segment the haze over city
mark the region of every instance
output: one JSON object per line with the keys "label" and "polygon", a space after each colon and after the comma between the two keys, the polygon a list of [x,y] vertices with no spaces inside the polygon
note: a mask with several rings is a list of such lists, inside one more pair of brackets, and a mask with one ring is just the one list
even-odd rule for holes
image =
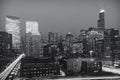
{"label": "haze over city", "polygon": [[20,26],[23,32],[25,31],[25,22],[28,20],[37,21],[39,24],[39,31],[43,33],[41,34],[46,34],[51,31],[52,32],[57,32],[61,34],[66,34],[67,32],[71,32],[75,34],[78,34],[81,28],[82,29],[87,29],[87,28],[92,26],[97,27],[98,13],[99,15],[100,9],[105,9],[105,26],[106,28],[110,28],[114,27],[116,29],[120,29],[119,27],[120,25],[119,20],[120,22],[120,15],[119,17],[120,12],[119,7],[120,1],[118,0],[1,0],[0,3],[0,29],[3,30],[4,30],[5,24],[5,16],[8,15],[13,15],[19,17],[20,17],[21,22]]}

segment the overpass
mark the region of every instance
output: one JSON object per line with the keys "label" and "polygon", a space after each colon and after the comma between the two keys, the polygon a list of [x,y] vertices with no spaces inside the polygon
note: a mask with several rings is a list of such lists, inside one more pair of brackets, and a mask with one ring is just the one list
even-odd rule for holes
{"label": "overpass", "polygon": [[24,54],[20,54],[22,55],[18,55],[20,56],[12,62],[0,75],[0,80],[5,80],[7,77],[9,75],[16,65],[21,59],[22,58],[26,55]]}

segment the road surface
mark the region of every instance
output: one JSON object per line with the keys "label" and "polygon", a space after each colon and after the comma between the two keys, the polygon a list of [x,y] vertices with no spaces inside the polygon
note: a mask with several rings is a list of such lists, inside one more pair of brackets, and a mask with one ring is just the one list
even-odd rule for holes
{"label": "road surface", "polygon": [[24,54],[21,54],[17,59],[13,61],[14,62],[10,64],[0,75],[0,80],[5,80],[12,70],[21,59],[21,58],[25,56]]}

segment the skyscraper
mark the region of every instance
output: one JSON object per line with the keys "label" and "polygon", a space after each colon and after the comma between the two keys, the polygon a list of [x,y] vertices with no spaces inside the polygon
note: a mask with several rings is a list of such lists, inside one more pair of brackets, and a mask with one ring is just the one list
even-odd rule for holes
{"label": "skyscraper", "polygon": [[54,37],[54,33],[53,32],[49,32],[48,35],[48,41],[50,44],[53,43]]}
{"label": "skyscraper", "polygon": [[41,52],[40,50],[41,46],[41,36],[38,29],[38,22],[34,21],[27,21],[26,24],[26,34],[25,38],[26,42],[26,51],[25,49],[26,56],[28,56],[39,57]]}
{"label": "skyscraper", "polygon": [[38,26],[38,22],[34,21],[26,21],[26,33],[27,33],[31,32],[33,36],[34,35],[40,35]]}
{"label": "skyscraper", "polygon": [[99,30],[104,30],[105,28],[105,10],[103,9],[101,9],[99,14],[98,27]]}
{"label": "skyscraper", "polygon": [[11,52],[12,52],[12,35],[6,32],[0,31],[0,57],[3,56],[9,56],[9,57],[13,55]]}
{"label": "skyscraper", "polygon": [[66,35],[66,45],[67,47],[71,47],[74,40],[74,35],[70,32],[69,31]]}
{"label": "skyscraper", "polygon": [[6,24],[4,25],[6,25],[5,29],[7,30],[5,31],[11,34],[12,34],[12,39],[13,41],[12,42],[14,50],[15,49],[19,49],[20,47],[20,37],[21,39],[20,34],[20,21],[19,17],[11,16],[6,16]]}

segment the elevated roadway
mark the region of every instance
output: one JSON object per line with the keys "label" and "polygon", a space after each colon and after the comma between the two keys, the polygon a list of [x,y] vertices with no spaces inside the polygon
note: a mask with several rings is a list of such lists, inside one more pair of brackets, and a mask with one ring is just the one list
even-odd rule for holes
{"label": "elevated roadway", "polygon": [[5,80],[10,73],[14,68],[21,59],[22,58],[26,55],[24,54],[20,54],[22,55],[18,55],[20,56],[12,62],[0,75],[0,80]]}

